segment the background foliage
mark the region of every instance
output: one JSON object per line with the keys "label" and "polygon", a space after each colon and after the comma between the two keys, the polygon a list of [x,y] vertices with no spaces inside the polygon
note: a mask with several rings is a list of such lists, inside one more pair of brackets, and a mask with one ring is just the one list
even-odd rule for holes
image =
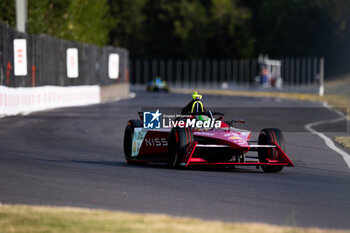
{"label": "background foliage", "polygon": [[[262,53],[275,57],[298,56],[325,56],[329,64],[335,66],[334,70],[345,72],[348,66],[346,61],[350,58],[350,32],[349,28],[350,18],[350,1],[345,0],[215,0],[28,0],[28,32],[38,34],[45,33],[59,38],[103,45],[108,44],[127,47],[130,52],[131,58],[212,58],[255,57]],[[0,19],[11,26],[15,27],[15,11],[14,0],[0,0]]]}

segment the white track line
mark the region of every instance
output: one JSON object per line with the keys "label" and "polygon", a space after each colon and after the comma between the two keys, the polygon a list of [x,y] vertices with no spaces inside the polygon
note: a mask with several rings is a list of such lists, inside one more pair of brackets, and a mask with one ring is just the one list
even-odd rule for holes
{"label": "white track line", "polygon": [[111,101],[105,101],[108,102],[116,102],[121,100],[132,99],[136,97],[136,93],[132,92],[130,92],[128,96],[122,97],[116,97],[110,100]]}
{"label": "white track line", "polygon": [[312,123],[308,124],[304,126],[306,130],[307,130],[313,134],[315,134],[324,140],[326,144],[328,147],[342,156],[345,162],[350,169],[350,155],[344,151],[335,146],[334,142],[328,137],[325,134],[318,132],[311,127],[327,123],[334,123],[342,120],[346,120],[346,115],[339,111],[331,108],[325,103],[324,102],[324,107],[331,111],[336,112],[340,117],[335,119],[329,120],[325,120]]}

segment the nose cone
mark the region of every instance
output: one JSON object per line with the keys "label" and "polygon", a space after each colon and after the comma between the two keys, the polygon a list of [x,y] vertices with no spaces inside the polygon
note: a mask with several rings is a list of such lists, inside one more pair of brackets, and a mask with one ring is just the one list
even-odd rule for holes
{"label": "nose cone", "polygon": [[230,143],[230,147],[233,149],[244,148],[249,148],[249,143],[248,145],[247,139],[238,133],[234,132],[232,132],[225,135],[223,135],[227,138],[225,139]]}

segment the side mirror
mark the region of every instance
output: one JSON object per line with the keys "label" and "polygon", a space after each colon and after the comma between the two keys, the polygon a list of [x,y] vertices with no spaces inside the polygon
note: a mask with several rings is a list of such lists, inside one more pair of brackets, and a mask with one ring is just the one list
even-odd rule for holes
{"label": "side mirror", "polygon": [[232,122],[234,123],[245,123],[245,120],[243,119],[237,119]]}
{"label": "side mirror", "polygon": [[245,123],[245,120],[243,119],[235,119],[231,121],[229,125],[232,126],[232,124],[241,123],[243,123],[241,124]]}

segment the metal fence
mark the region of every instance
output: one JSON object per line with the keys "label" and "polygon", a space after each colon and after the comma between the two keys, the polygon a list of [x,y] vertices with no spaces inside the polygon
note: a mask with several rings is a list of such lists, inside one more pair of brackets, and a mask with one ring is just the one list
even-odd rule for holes
{"label": "metal fence", "polygon": [[[224,88],[235,89],[252,88],[262,86],[260,80],[262,69],[262,63],[260,59],[199,60],[169,60],[163,59],[145,60],[135,59],[130,62],[130,71],[131,83],[135,85],[145,85],[157,76],[168,82],[171,87]],[[324,58],[308,57],[303,58],[286,58],[275,60],[279,65],[279,70],[274,74],[278,76],[282,82],[280,88],[300,89],[317,91],[320,83],[321,66],[323,66],[321,60]]]}
{"label": "metal fence", "polygon": [[[27,87],[49,85],[65,86],[76,85],[107,85],[124,82],[128,82],[129,76],[128,51],[124,48],[112,47],[99,47],[94,45],[62,40],[45,35],[32,35],[21,33],[0,22],[0,85],[12,87]],[[27,68],[28,72],[26,76],[14,76],[14,55],[13,40],[19,38],[27,39]],[[68,48],[78,48],[78,56],[79,78],[67,78],[67,69],[66,52]],[[108,76],[108,57],[110,53],[115,53],[119,54],[119,79],[110,79]]]}

